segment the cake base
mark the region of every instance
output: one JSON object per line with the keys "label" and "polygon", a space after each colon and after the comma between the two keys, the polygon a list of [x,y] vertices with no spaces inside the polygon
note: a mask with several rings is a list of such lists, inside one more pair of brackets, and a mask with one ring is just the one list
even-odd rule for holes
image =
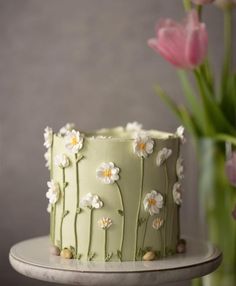
{"label": "cake base", "polygon": [[179,254],[160,260],[146,262],[142,261],[134,262],[83,262],[76,260],[69,260],[56,256],[49,255],[49,246],[50,244],[49,237],[45,236],[26,240],[15,245],[10,249],[9,258],[11,264],[14,269],[25,276],[45,281],[73,285],[82,285],[86,286],[105,285],[126,285],[135,286],[139,284],[144,286],[147,285],[158,285],[172,282],[188,280],[208,274],[214,271],[220,265],[222,258],[222,253],[214,246],[208,242],[200,241],[191,238],[187,238],[187,252],[184,254]]}

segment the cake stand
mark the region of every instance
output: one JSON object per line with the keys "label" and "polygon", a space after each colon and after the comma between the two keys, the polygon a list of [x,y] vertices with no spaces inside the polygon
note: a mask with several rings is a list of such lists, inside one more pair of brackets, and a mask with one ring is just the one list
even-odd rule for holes
{"label": "cake stand", "polygon": [[160,260],[144,262],[145,261],[131,262],[82,262],[75,260],[67,260],[57,256],[53,256],[49,254],[49,237],[45,236],[27,240],[14,245],[11,249],[9,255],[10,262],[13,268],[20,273],[26,276],[40,280],[71,285],[92,286],[100,286],[98,285],[108,286],[115,285],[130,286],[143,285],[141,286],[161,285],[173,282],[188,280],[208,274],[212,272],[220,265],[222,258],[222,254],[219,250],[209,242],[199,241],[191,238],[187,238],[187,252],[184,254],[179,254]]}

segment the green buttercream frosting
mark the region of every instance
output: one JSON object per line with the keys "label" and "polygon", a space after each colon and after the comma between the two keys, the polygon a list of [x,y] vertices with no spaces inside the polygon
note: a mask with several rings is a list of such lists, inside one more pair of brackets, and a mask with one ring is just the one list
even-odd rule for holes
{"label": "green buttercream frosting", "polygon": [[[161,257],[175,252],[179,234],[179,208],[174,201],[172,191],[177,180],[176,169],[176,162],[179,156],[180,139],[174,134],[161,132],[153,130],[147,131],[148,136],[152,139],[154,143],[152,152],[145,157],[138,156],[134,149],[134,133],[120,127],[111,129],[102,129],[98,131],[89,133],[81,132],[84,136],[83,145],[75,155],[66,148],[66,136],[53,134],[52,157],[52,163],[57,154],[67,154],[71,164],[65,168],[51,167],[51,178],[61,186],[61,195],[59,200],[53,207],[50,221],[51,225],[51,238],[53,243],[60,242],[61,248],[74,248],[74,258],[79,258],[83,261],[91,260],[96,261],[126,261],[141,260],[144,253],[148,250],[156,251]],[[119,169],[118,177],[110,184],[103,183],[97,176],[97,169],[104,163],[113,162],[115,167]],[[163,207],[160,207],[159,213],[151,214],[145,210],[143,201],[146,195],[152,192],[152,189],[163,196]],[[82,198],[89,193],[98,196],[103,203],[102,207],[83,207],[80,203]],[[158,154],[165,147],[173,152],[164,163],[158,166],[156,160]],[[105,230],[97,222],[102,218],[110,218],[113,224]],[[163,225],[158,229],[153,228],[153,220],[157,218],[163,219]],[[108,171],[104,176],[112,175]]]}

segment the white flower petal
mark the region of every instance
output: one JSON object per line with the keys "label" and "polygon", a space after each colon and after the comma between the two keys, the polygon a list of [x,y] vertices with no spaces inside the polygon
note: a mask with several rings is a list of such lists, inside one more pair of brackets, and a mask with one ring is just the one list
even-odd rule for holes
{"label": "white flower petal", "polygon": [[65,136],[66,135],[68,131],[72,131],[75,127],[75,124],[73,123],[67,123],[66,125],[62,127],[59,131],[59,133],[61,136]]}
{"label": "white flower petal", "polygon": [[96,175],[97,179],[99,179],[102,183],[107,184],[113,184],[115,180],[116,181],[119,180],[119,168],[117,167],[114,166],[116,165],[112,162],[108,162],[108,163],[103,162],[97,169],[96,171]]}
{"label": "white flower petal", "polygon": [[46,148],[50,148],[52,144],[53,138],[53,133],[52,128],[48,127],[46,127],[44,131],[44,145]]}
{"label": "white flower petal", "polygon": [[69,151],[74,154],[78,153],[78,151],[82,149],[83,145],[83,135],[78,131],[72,130],[67,132],[65,138],[65,146],[67,149]]}
{"label": "white flower petal", "polygon": [[156,158],[156,162],[157,166],[161,166],[172,154],[172,150],[170,149],[168,149],[164,147],[164,148],[161,149],[158,153]]}
{"label": "white flower petal", "polygon": [[159,213],[160,210],[163,206],[163,197],[161,194],[154,190],[150,191],[152,192],[146,194],[144,199],[143,202],[144,210],[147,212],[149,212],[151,216],[155,214]]}
{"label": "white flower petal", "polygon": [[138,132],[142,130],[142,124],[139,123],[135,121],[136,122],[128,123],[127,123],[126,127],[126,131],[133,132]]}
{"label": "white flower petal", "polygon": [[182,188],[180,183],[178,182],[176,182],[173,187],[173,192],[172,190],[173,195],[173,199],[174,201],[177,205],[181,205],[182,203],[182,197],[181,192],[182,194]]}
{"label": "white flower petal", "polygon": [[153,152],[154,141],[150,138],[149,137],[145,132],[143,132],[136,134],[136,135],[133,142],[133,150],[135,154],[139,157],[143,157],[145,158],[150,154]]}

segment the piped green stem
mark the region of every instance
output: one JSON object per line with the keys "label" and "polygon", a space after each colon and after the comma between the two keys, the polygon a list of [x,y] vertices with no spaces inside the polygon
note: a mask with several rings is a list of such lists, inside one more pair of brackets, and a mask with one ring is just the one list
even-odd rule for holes
{"label": "piped green stem", "polygon": [[87,258],[88,260],[90,255],[91,249],[91,237],[93,225],[93,208],[90,208],[89,211],[89,229],[88,244],[87,254]]}
{"label": "piped green stem", "polygon": [[[50,235],[52,243],[55,244],[55,220],[56,204],[52,206],[52,209],[50,215]],[[54,179],[53,178],[53,146],[54,136],[52,136],[52,142],[51,146],[49,150],[50,150],[50,180]]]}
{"label": "piped green stem", "polygon": [[105,227],[104,232],[104,262],[106,260],[107,254],[107,230]]}
{"label": "piped green stem", "polygon": [[163,258],[164,255],[164,249],[163,238],[162,229],[164,228],[161,227],[160,231],[159,229],[160,236],[161,248],[161,252]]}
{"label": "piped green stem", "polygon": [[52,235],[52,242],[55,246],[55,229],[56,213],[56,205],[55,203],[52,207],[52,210],[50,216],[51,214],[52,219],[51,223]]}
{"label": "piped green stem", "polygon": [[138,207],[136,217],[136,223],[135,240],[134,259],[136,262],[137,258],[137,247],[138,239],[139,221],[140,216],[141,202],[143,190],[144,174],[144,159],[142,156],[140,161],[141,163],[141,172],[140,179],[141,177],[140,184],[139,199],[138,203]]}
{"label": "piped green stem", "polygon": [[164,214],[164,223],[165,221],[164,228],[164,256],[166,256],[166,233],[167,229],[166,227],[167,223],[166,225],[167,217],[167,202],[168,204],[167,198],[169,185],[168,184],[168,176],[167,165],[165,161],[164,165],[165,179],[165,197]]}
{"label": "piped green stem", "polygon": [[76,256],[78,253],[78,243],[77,226],[78,209],[79,207],[79,182],[78,165],[77,154],[75,154],[75,158],[76,174],[76,207],[74,223],[74,228],[75,244],[75,250]]}
{"label": "piped green stem", "polygon": [[124,203],[122,193],[119,185],[116,181],[115,183],[117,187],[120,199],[121,209],[122,213],[121,218],[122,216],[121,234],[120,248],[121,258],[120,256],[120,261],[122,261],[122,254],[124,238],[125,221],[125,220]]}
{"label": "piped green stem", "polygon": [[142,251],[144,248],[146,235],[148,222],[150,217],[151,216],[148,216],[145,223],[144,231],[142,245]]}
{"label": "piped green stem", "polygon": [[181,240],[180,239],[180,232],[181,234],[180,227],[180,207],[181,206],[177,205],[177,241]]}
{"label": "piped green stem", "polygon": [[62,234],[63,222],[65,217],[64,213],[65,215],[65,168],[62,168],[62,194],[61,192],[62,198],[62,212],[60,226],[60,247],[62,250],[63,246],[63,238]]}

